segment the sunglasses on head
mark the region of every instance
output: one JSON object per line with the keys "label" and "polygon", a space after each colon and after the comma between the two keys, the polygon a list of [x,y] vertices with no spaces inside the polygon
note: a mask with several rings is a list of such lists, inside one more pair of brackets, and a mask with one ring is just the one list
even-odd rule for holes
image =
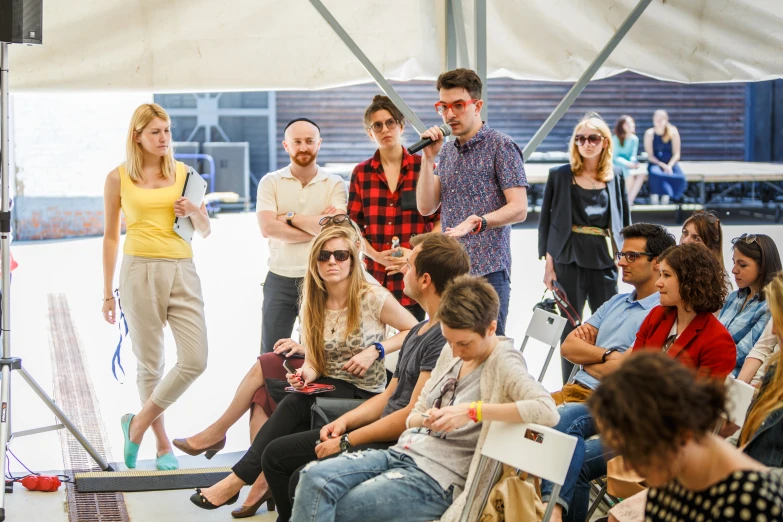
{"label": "sunglasses on head", "polygon": [[716,212],[711,210],[697,210],[693,212],[692,217],[703,217],[708,223],[713,224],[719,221],[719,218]]}
{"label": "sunglasses on head", "polygon": [[751,244],[756,242],[758,237],[754,234],[750,234],[744,233],[744,234],[731,240],[732,244],[736,244],[739,240],[747,244]]}
{"label": "sunglasses on head", "polygon": [[318,255],[317,260],[320,262],[328,262],[334,255],[335,260],[339,262],[343,262],[347,260],[351,257],[350,251],[346,250],[334,250],[336,251],[321,250]]}
{"label": "sunglasses on head", "polygon": [[345,214],[339,214],[331,216],[325,216],[319,220],[319,225],[323,227],[331,222],[335,224],[340,224],[346,221],[350,221],[349,215]]}
{"label": "sunglasses on head", "polygon": [[575,143],[579,146],[581,146],[588,142],[592,145],[597,145],[603,141],[604,137],[598,134],[592,134],[588,136],[580,135],[576,135],[574,139]]}

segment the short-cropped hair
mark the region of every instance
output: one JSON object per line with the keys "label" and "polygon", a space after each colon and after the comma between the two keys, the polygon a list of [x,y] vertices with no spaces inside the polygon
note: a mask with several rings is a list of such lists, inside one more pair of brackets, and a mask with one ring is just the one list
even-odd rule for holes
{"label": "short-cropped hair", "polygon": [[674,235],[668,232],[667,228],[661,225],[645,223],[636,223],[623,228],[620,233],[624,239],[643,238],[646,240],[646,251],[653,254],[647,258],[651,261],[655,258],[660,256],[665,250],[676,245],[676,241]]}
{"label": "short-cropped hair", "polygon": [[482,336],[486,336],[487,330],[493,321],[497,321],[499,310],[499,299],[495,290],[484,278],[467,275],[463,275],[454,279],[446,288],[442,295],[438,313],[438,317],[442,324],[450,328],[460,330],[471,330]]}
{"label": "short-cropped hair", "polygon": [[436,88],[439,91],[443,89],[463,88],[468,92],[472,99],[482,99],[482,81],[476,72],[472,70],[464,68],[459,68],[454,70],[442,73],[437,79]]}
{"label": "short-cropped hair", "polygon": [[665,261],[674,272],[678,280],[680,296],[686,308],[697,313],[707,312],[714,313],[721,308],[727,296],[728,292],[725,282],[724,269],[711,251],[701,243],[692,243],[672,247],[663,252],[659,258],[659,262]]}
{"label": "short-cropped hair", "polygon": [[428,233],[416,236],[415,245],[411,242],[412,246],[421,245],[421,248],[416,257],[414,263],[417,275],[429,274],[437,294],[442,295],[448,285],[453,279],[470,271],[470,262],[468,254],[456,239],[442,234]]}

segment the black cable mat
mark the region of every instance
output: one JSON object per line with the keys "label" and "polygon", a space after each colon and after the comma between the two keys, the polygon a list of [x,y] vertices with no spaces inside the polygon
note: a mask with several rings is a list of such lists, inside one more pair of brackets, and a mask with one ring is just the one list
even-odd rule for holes
{"label": "black cable mat", "polygon": [[93,472],[75,473],[76,490],[80,493],[107,492],[132,492],[202,488],[209,487],[223,479],[231,473],[231,468],[226,467],[218,468],[204,468],[182,469],[169,471],[141,470],[106,472]]}

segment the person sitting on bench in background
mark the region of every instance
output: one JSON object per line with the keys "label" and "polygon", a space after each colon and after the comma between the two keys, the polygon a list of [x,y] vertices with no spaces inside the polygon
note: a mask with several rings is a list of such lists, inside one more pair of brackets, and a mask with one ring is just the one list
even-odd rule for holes
{"label": "person sitting on bench in background", "polygon": [[669,123],[669,118],[667,112],[663,110],[656,110],[653,116],[653,127],[648,129],[644,135],[644,147],[648,157],[648,166],[650,203],[654,205],[662,204],[667,205],[671,201],[679,201],[687,188],[687,181],[684,173],[679,165],[681,148],[680,134],[675,126]]}
{"label": "person sitting on bench in background", "polygon": [[298,482],[297,469],[312,461],[337,455],[345,451],[353,452],[368,448],[385,449],[393,445],[405,428],[405,421],[430,375],[446,342],[436,313],[443,293],[449,282],[457,276],[469,273],[470,265],[468,255],[458,241],[441,234],[434,233],[415,236],[411,241],[412,250],[404,269],[404,292],[421,305],[431,319],[423,321],[411,329],[402,346],[393,379],[383,393],[370,399],[320,430],[312,430],[280,438],[269,444],[262,457],[262,468],[277,506],[278,522],[290,520],[293,492]]}
{"label": "person sitting on bench in background", "polygon": [[[314,382],[333,385],[336,389],[321,396],[367,399],[383,391],[387,382],[383,360],[384,351],[392,352],[399,349],[406,334],[417,322],[382,286],[368,284],[365,280],[357,246],[358,238],[352,228],[332,227],[324,230],[316,237],[311,247],[302,298],[303,341],[306,352],[304,365],[294,374],[287,374],[289,384],[296,388]],[[243,484],[254,484],[244,506],[253,506],[262,498],[271,498],[260,468],[261,455],[267,444],[276,438],[309,429],[311,406],[316,396],[294,393],[284,393],[285,382],[276,386],[278,407],[260,429],[248,451],[233,468],[234,473],[210,488],[196,493],[190,499],[199,507],[209,509],[235,502]],[[256,363],[240,385],[229,409],[240,415],[246,411],[254,392],[264,382]],[[203,443],[223,446],[225,432],[215,434]],[[384,341],[387,325],[397,329],[399,333]],[[266,386],[273,392],[269,379]]]}
{"label": "person sitting on bench in background", "polygon": [[291,519],[300,522],[391,520],[411,522],[439,519],[443,522],[458,521],[465,507],[472,480],[490,481],[490,469],[478,471],[478,456],[490,423],[482,420],[522,423],[536,423],[551,427],[559,420],[555,405],[548,392],[527,371],[524,359],[511,340],[495,336],[499,304],[497,293],[485,279],[466,275],[457,278],[445,289],[438,312],[444,337],[449,340],[406,423],[410,428],[401,434],[396,445],[387,450],[369,450],[309,464],[301,471]]}

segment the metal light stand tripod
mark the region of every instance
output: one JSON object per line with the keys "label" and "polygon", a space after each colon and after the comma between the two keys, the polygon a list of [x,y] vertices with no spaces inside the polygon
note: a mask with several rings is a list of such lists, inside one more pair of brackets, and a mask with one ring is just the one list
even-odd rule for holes
{"label": "metal light stand tripod", "polygon": [[[103,459],[55,403],[22,366],[21,358],[11,357],[10,326],[10,236],[11,228],[10,195],[9,72],[8,43],[0,41],[0,165],[1,175],[0,180],[2,187],[0,194],[0,246],[2,253],[0,264],[2,271],[2,309],[2,358],[0,358],[1,379],[0,388],[0,470],[6,470],[6,452],[10,437],[10,414],[11,406],[10,397],[11,371],[17,371],[61,423],[52,426],[25,431],[14,435],[19,436],[66,428],[104,471],[115,471]],[[5,521],[5,487],[0,487],[0,522]]]}

